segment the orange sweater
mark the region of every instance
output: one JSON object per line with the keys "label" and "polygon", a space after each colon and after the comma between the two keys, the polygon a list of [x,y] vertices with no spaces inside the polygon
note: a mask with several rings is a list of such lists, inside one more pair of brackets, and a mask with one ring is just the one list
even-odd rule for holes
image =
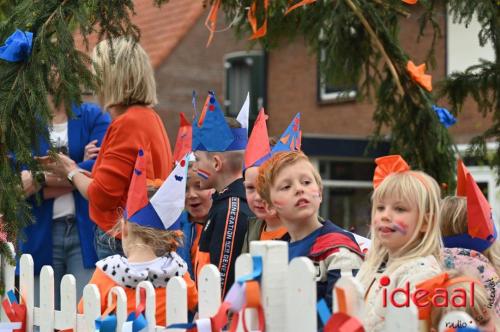
{"label": "orange sweater", "polygon": [[[95,284],[99,289],[101,300],[101,313],[105,311],[108,302],[108,294],[112,288],[118,285],[111,277],[98,268],[97,267],[89,283],[90,284]],[[166,326],[166,288],[162,287],[155,288],[156,298],[156,324],[162,326]],[[194,281],[190,277],[187,271],[183,276],[187,286],[188,308],[190,311],[194,311],[197,305],[198,296]],[[127,298],[127,314],[129,314],[136,309],[136,290],[133,288],[124,288]],[[83,313],[83,297],[78,304],[78,313]]]}
{"label": "orange sweater", "polygon": [[91,219],[104,231],[110,230],[115,224],[120,216],[120,207],[125,207],[129,186],[139,147],[144,150],[147,161],[147,178],[152,179],[160,178],[164,180],[172,170],[173,162],[170,143],[161,119],[155,111],[147,107],[133,106],[113,121],[109,127],[103,140],[102,146],[92,172],[93,180],[88,189],[89,211]]}

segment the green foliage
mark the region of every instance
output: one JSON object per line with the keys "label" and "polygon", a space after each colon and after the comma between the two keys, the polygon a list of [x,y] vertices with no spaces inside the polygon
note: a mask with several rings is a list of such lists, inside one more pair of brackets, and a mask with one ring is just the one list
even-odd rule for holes
{"label": "green foliage", "polygon": [[[63,103],[69,111],[72,102],[80,103],[82,89],[93,89],[96,83],[93,75],[89,70],[91,62],[88,56],[76,49],[73,37],[74,28],[78,27],[85,38],[91,33],[96,33],[100,39],[127,35],[137,40],[139,36],[138,28],[132,24],[129,17],[133,10],[133,1],[113,0],[46,0],[42,1],[20,0],[15,3],[8,14],[8,18],[0,23],[0,38],[1,44],[17,28],[21,30],[30,31],[34,33],[32,55],[26,62],[12,63],[0,60],[0,138],[0,210],[4,215],[4,228],[10,241],[15,242],[21,228],[31,223],[31,212],[21,189],[21,169],[37,170],[41,168],[33,158],[32,152],[41,137],[48,138],[47,125],[50,120],[50,113],[47,101],[47,94],[53,94],[56,104]],[[4,244],[0,248],[0,254],[9,254]],[[155,0],[158,5],[166,1]]]}
{"label": "green foliage", "polygon": [[[484,133],[472,139],[472,146],[468,153],[477,158],[488,161],[490,165],[496,167],[499,183],[500,181],[500,66],[499,60],[500,56],[500,6],[498,1],[490,0],[448,0],[448,6],[455,22],[469,24],[475,14],[481,26],[478,36],[479,43],[482,47],[488,42],[492,44],[495,54],[495,62],[481,60],[480,64],[469,67],[463,72],[452,73],[440,86],[439,96],[447,98],[452,107],[452,111],[456,114],[462,111],[463,106],[467,98],[472,98],[483,116],[491,116],[492,124]],[[498,145],[496,153],[490,158],[486,146],[486,142],[496,142]]]}
{"label": "green foliage", "polygon": [[[267,35],[260,41],[264,47],[270,49],[300,36],[304,38],[313,53],[325,52],[324,61],[320,66],[324,69],[328,81],[340,86],[357,86],[359,98],[376,99],[376,108],[373,118],[375,123],[374,144],[383,136],[384,130],[388,129],[390,133],[392,152],[401,154],[415,168],[424,170],[442,183],[448,184],[449,189],[454,187],[454,155],[451,138],[448,132],[439,122],[432,108],[433,96],[412,80],[405,68],[409,58],[401,46],[398,38],[400,17],[408,15],[409,7],[400,0],[320,0],[284,15],[289,5],[289,0],[269,1]],[[222,0],[222,6],[230,22],[236,18],[237,32],[241,37],[251,32],[246,17],[247,8],[252,4],[254,0]],[[424,9],[418,19],[421,31],[429,24],[433,29],[432,46],[428,53],[428,62],[433,63],[433,46],[440,32],[436,17],[438,13],[433,0],[420,0],[416,6],[420,6]],[[259,23],[263,22],[263,1],[257,1],[258,6],[257,14]]]}

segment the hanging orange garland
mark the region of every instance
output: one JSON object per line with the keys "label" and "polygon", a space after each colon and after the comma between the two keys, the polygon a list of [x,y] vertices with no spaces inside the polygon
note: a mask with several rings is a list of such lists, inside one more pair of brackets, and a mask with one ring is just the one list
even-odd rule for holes
{"label": "hanging orange garland", "polygon": [[264,10],[264,20],[261,26],[257,28],[257,17],[256,19],[257,4],[258,0],[255,0],[252,4],[248,13],[247,17],[253,32],[252,36],[249,39],[251,40],[260,38],[266,35],[267,31],[267,13],[269,2],[269,0],[263,0]]}
{"label": "hanging orange garland", "polygon": [[[285,16],[289,14],[292,11],[296,9],[305,5],[310,4],[316,2],[316,0],[302,0],[288,8],[286,12],[285,11]],[[290,0],[289,3],[293,2]]]}

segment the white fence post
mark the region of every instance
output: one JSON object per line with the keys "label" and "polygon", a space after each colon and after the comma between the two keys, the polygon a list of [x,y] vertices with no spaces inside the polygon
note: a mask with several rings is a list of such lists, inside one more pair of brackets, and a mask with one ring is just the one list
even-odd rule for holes
{"label": "white fence post", "polygon": [[154,332],[156,329],[156,305],[155,290],[151,282],[147,281],[141,281],[138,285],[136,289],[136,307],[140,302],[140,288],[144,288],[146,292],[146,300],[145,317],[148,323],[147,330],[149,332]]}
{"label": "white fence post", "polygon": [[72,329],[76,331],[77,300],[76,297],[76,282],[74,276],[69,274],[62,277],[60,288],[60,296],[61,294],[60,303],[60,311],[55,311],[55,321],[54,328],[58,330]]}
{"label": "white fence post", "polygon": [[20,260],[20,284],[21,302],[26,304],[27,313],[26,326],[26,332],[33,332],[34,314],[34,263],[31,255],[23,254]]}
{"label": "white fence post", "polygon": [[101,302],[99,290],[97,286],[93,284],[89,284],[85,286],[83,293],[84,303],[84,331],[95,331],[95,320],[101,316]]}
{"label": "white fence post", "polygon": [[[3,275],[3,279],[6,292],[14,289],[15,285],[15,265],[9,264],[8,258],[0,255],[0,271]],[[5,313],[2,306],[0,306],[0,321],[5,322],[9,320]],[[12,255],[15,260],[15,255],[14,248],[12,243],[7,243],[8,248],[9,248]],[[6,293],[3,298],[0,296],[0,301],[4,302],[3,301],[6,296]]]}
{"label": "white fence post", "polygon": [[266,322],[266,330],[271,331],[284,331],[286,328],[286,284],[288,265],[288,244],[283,241],[252,241],[250,244],[250,253],[254,256],[261,256],[263,264],[263,273],[261,281],[262,301]]}
{"label": "white fence post", "polygon": [[292,260],[289,265],[288,270],[288,276],[286,284],[286,319],[285,319],[287,326],[285,331],[290,332],[317,331],[316,297],[316,272],[313,264],[308,258],[300,257]]}
{"label": "white fence post", "polygon": [[[166,296],[167,296],[166,303],[167,307],[166,314],[166,326],[173,324],[180,323],[187,323],[187,316],[188,311],[187,298],[187,287],[186,283],[182,277],[174,277],[169,280],[167,285]],[[185,329],[172,329],[172,332],[183,332]]]}
{"label": "white fence post", "polygon": [[35,323],[40,327],[40,332],[53,332],[54,330],[54,274],[53,270],[51,266],[46,265],[42,267],[40,274],[40,285],[39,289],[40,293],[40,306],[39,310],[35,310]]}
{"label": "white fence post", "polygon": [[[240,277],[244,275],[250,274],[253,270],[253,264],[251,255],[246,253],[247,254],[242,254],[236,259],[235,264],[235,282]],[[245,313],[241,313],[237,328],[237,332],[244,332],[243,325],[243,314],[245,315],[246,322],[248,327],[250,331],[256,330],[258,326],[257,315],[256,311],[253,309],[247,309]]]}
{"label": "white fence post", "polygon": [[215,265],[210,264],[203,267],[197,279],[198,287],[198,302],[199,318],[209,318],[216,314],[221,303],[221,292],[220,273]]}
{"label": "white fence post", "polygon": [[339,300],[337,295],[344,294],[345,296],[346,314],[361,319],[365,315],[363,286],[355,278],[350,275],[346,275],[348,276],[343,276],[337,281],[333,290],[332,305],[333,309],[333,313],[339,312]]}
{"label": "white fence post", "polygon": [[127,297],[125,291],[122,287],[116,286],[111,289],[111,290],[108,294],[107,305],[110,306],[113,304],[113,301],[116,301],[116,308],[117,328],[117,332],[121,332],[123,324],[127,318]]}

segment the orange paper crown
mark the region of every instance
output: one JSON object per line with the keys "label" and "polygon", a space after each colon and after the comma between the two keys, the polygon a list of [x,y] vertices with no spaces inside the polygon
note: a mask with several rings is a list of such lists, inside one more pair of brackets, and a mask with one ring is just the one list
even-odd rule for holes
{"label": "orange paper crown", "polygon": [[251,134],[249,138],[247,147],[245,153],[245,169],[253,166],[259,166],[261,162],[269,156],[271,151],[266,123],[268,116],[264,113],[264,109],[262,107],[258,115],[253,127]]}

